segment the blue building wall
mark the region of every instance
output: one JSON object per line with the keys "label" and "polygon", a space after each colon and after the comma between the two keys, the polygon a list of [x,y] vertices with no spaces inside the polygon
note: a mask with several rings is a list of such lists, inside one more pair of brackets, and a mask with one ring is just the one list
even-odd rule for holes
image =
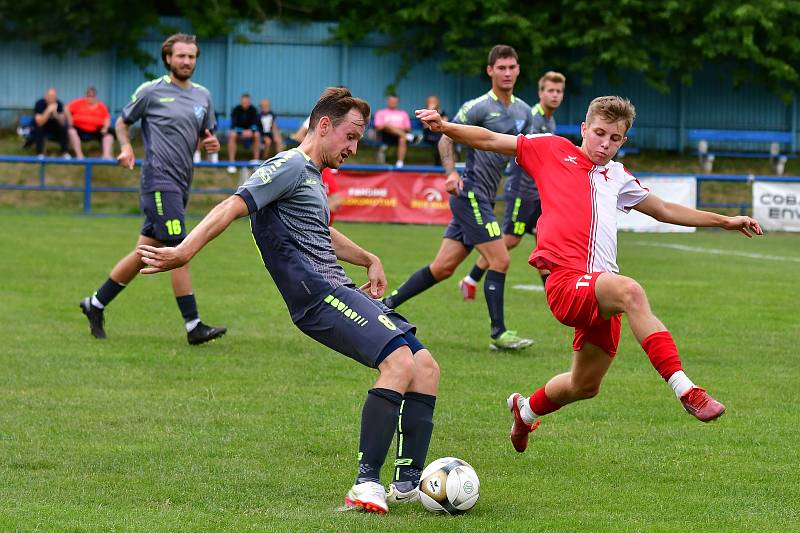
{"label": "blue building wall", "polygon": [[[305,116],[325,86],[346,84],[355,94],[364,98],[376,109],[384,106],[384,88],[393,81],[401,60],[396,55],[375,55],[381,37],[373,37],[351,47],[330,43],[330,24],[283,24],[269,21],[256,33],[242,27],[240,33],[246,42],[232,36],[201,42],[201,56],[193,80],[210,88],[218,113],[228,115],[242,92],[249,92],[255,100],[268,96],[278,114]],[[588,102],[598,94],[618,94],[630,98],[638,109],[632,145],[644,148],[679,149],[684,147],[685,131],[691,128],[751,129],[797,131],[800,117],[797,101],[787,104],[766,90],[754,84],[733,88],[725,78],[725,68],[712,66],[697,75],[692,87],[676,86],[670,94],[663,94],[653,89],[637,74],[626,74],[622,83],[616,86],[600,74],[587,86],[568,79],[566,99],[555,117],[561,124],[576,124],[582,120]],[[8,127],[20,113],[27,113],[48,86],[57,87],[61,100],[66,102],[83,94],[87,85],[94,85],[113,113],[119,112],[135,88],[147,78],[141,70],[129,62],[117,59],[112,51],[87,57],[69,51],[63,57],[43,56],[34,43],[0,43],[0,123]],[[488,81],[484,76],[468,77],[441,72],[435,57],[417,65],[397,87],[402,106],[410,111],[423,105],[428,94],[439,94],[444,109],[452,115],[462,102],[488,90]],[[156,76],[165,72],[159,58],[163,35],[152,35],[141,43],[158,60],[148,70]],[[528,86],[520,89],[517,94],[530,103],[537,102],[536,87]],[[176,20],[176,26],[185,26],[185,21]]]}

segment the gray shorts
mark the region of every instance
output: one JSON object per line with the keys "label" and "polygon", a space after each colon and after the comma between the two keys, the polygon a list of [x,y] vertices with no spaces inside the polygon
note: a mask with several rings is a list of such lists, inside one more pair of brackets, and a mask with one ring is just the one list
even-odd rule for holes
{"label": "gray shorts", "polygon": [[386,347],[409,345],[414,353],[413,342],[408,342],[403,338],[416,332],[415,326],[407,322],[403,316],[389,308],[380,301],[371,298],[359,289],[349,286],[341,286],[336,289],[317,305],[309,310],[296,324],[302,332],[328,347],[351,358],[368,367],[377,368],[390,351],[385,351]]}
{"label": "gray shorts", "polygon": [[145,220],[140,233],[144,236],[152,238],[164,244],[178,244],[186,237],[185,212],[188,197],[178,192],[157,192],[143,193],[140,197],[140,206],[145,216]]}
{"label": "gray shorts", "polygon": [[477,244],[493,241],[501,238],[501,230],[493,210],[493,205],[489,201],[478,196],[472,191],[463,191],[457,196],[451,195],[449,201],[450,207],[453,217],[445,232],[444,237],[458,241],[470,248]]}
{"label": "gray shorts", "polygon": [[511,197],[507,197],[502,230],[503,234],[513,235],[521,237],[526,233],[535,234],[536,225],[541,214],[541,202],[538,198],[534,200],[529,198],[523,198],[519,196]]}

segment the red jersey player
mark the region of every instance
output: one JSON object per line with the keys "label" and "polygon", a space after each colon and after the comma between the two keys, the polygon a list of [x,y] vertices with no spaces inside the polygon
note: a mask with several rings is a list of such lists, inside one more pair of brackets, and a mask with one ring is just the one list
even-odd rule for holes
{"label": "red jersey player", "polygon": [[529,433],[538,426],[540,417],[573,402],[594,397],[616,353],[620,334],[620,313],[627,313],[632,332],[647,354],[653,366],[671,386],[687,412],[706,423],[724,414],[725,407],[692,382],[684,373],[676,345],[663,323],[652,313],[644,289],[632,278],[619,275],[616,263],[616,211],[635,209],[663,222],[693,227],[716,227],[739,231],[749,237],[763,234],[758,222],[747,216],[729,217],[664,201],[641,186],[637,180],[612,158],[625,141],[635,115],[634,107],[628,100],[615,96],[604,96],[592,100],[581,128],[582,142],[578,148],[566,139],[550,135],[515,136],[496,133],[479,127],[453,124],[442,120],[434,110],[419,110],[416,115],[427,127],[445,134],[454,141],[474,148],[516,156],[518,164],[535,180],[541,196],[542,214],[537,226],[537,247],[528,260],[534,266],[552,270],[545,287],[548,304],[555,317],[564,324],[575,328],[572,370],[555,376],[528,398],[514,392],[507,400],[514,417],[511,440],[517,452],[527,448]]}

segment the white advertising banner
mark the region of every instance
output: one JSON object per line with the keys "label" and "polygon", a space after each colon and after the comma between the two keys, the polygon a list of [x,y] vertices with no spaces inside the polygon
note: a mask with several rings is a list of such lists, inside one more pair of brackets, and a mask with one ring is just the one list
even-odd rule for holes
{"label": "white advertising banner", "polygon": [[800,183],[765,182],[755,181],[753,185],[753,217],[758,221],[764,230],[790,231],[795,232],[800,231]]}
{"label": "white advertising banner", "polygon": [[[652,178],[638,178],[641,184],[662,199],[696,209],[697,202],[696,195],[696,178],[688,177]],[[618,229],[639,232],[695,232],[696,228],[663,223],[635,210],[631,210],[628,214],[618,211]]]}

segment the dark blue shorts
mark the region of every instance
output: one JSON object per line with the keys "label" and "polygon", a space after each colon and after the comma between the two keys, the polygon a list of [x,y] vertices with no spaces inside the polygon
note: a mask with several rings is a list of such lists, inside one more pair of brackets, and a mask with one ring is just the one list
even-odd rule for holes
{"label": "dark blue shorts", "polygon": [[157,192],[143,193],[140,197],[140,206],[145,216],[145,220],[141,230],[141,235],[155,239],[164,244],[178,244],[186,237],[185,216],[185,208],[188,201],[188,196],[177,192]]}
{"label": "dark blue shorts", "polygon": [[416,330],[415,326],[407,322],[405,318],[379,301],[373,299],[357,288],[350,286],[343,286],[336,289],[321,302],[306,313],[296,324],[303,333],[330,348],[351,358],[368,367],[377,368],[386,356],[399,346],[409,345],[414,353],[423,347],[413,336]]}
{"label": "dark blue shorts", "polygon": [[506,201],[506,205],[502,230],[503,234],[513,235],[521,237],[526,233],[535,234],[536,225],[541,214],[541,203],[540,199],[523,198],[519,196],[509,196]]}
{"label": "dark blue shorts", "polygon": [[493,210],[493,205],[485,199],[479,197],[472,191],[462,191],[458,196],[450,195],[449,203],[453,218],[446,229],[444,237],[458,241],[470,248],[475,245],[496,240],[501,238],[501,230]]}

